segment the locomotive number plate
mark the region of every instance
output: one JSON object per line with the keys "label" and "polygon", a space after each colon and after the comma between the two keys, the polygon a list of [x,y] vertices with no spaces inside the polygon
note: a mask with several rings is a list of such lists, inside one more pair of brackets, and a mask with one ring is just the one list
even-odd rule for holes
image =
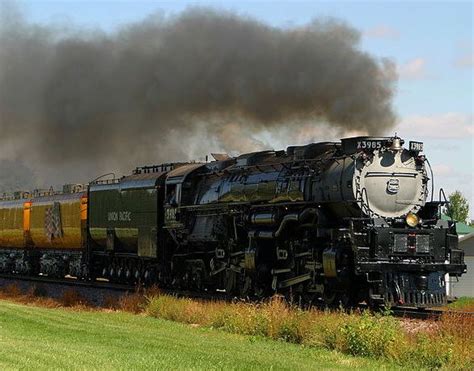
{"label": "locomotive number plate", "polygon": [[409,150],[415,152],[419,152],[423,151],[423,143],[421,142],[410,141],[409,144]]}
{"label": "locomotive number plate", "polygon": [[369,150],[381,149],[383,145],[383,142],[380,140],[359,140],[361,141],[357,141],[357,148],[358,150],[371,149]]}

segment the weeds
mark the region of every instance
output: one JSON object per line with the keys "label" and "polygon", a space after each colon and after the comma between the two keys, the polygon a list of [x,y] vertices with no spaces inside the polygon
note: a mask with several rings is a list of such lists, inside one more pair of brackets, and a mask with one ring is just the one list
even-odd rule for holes
{"label": "weeds", "polygon": [[474,365],[473,350],[474,320],[465,317],[460,321],[447,315],[437,323],[437,332],[411,334],[404,330],[399,320],[391,316],[389,312],[375,315],[366,311],[361,313],[355,312],[309,310],[305,311],[287,304],[282,298],[276,297],[264,303],[237,303],[207,302],[165,295],[149,296],[145,312],[151,316],[185,323],[211,327],[234,333],[265,337],[315,347],[321,347],[349,354],[374,358],[383,358],[394,361],[400,365],[409,367],[434,368],[448,367],[457,369],[470,368]]}
{"label": "weeds", "polygon": [[137,292],[130,294],[128,293],[122,296],[112,304],[112,308],[115,309],[137,314],[143,311],[145,307],[147,302],[145,297],[141,294]]}
{"label": "weeds", "polygon": [[447,339],[451,340],[453,352],[453,361],[457,361],[457,363],[460,367],[474,369],[474,317],[465,316],[460,313],[445,313],[439,323],[439,332],[441,337]]}
{"label": "weeds", "polygon": [[86,299],[81,296],[78,292],[78,291],[71,288],[66,290],[65,290],[62,294],[59,300],[59,302],[63,305],[61,306],[70,307],[81,305],[86,305],[87,303]]}
{"label": "weeds", "polygon": [[454,352],[452,340],[450,337],[438,336],[433,334],[419,333],[407,341],[401,342],[398,346],[400,347],[397,356],[399,363],[431,369],[441,368],[448,365],[454,368],[456,362],[452,363]]}
{"label": "weeds", "polygon": [[23,304],[31,304],[49,308],[56,308],[64,305],[57,299],[53,299],[46,296],[44,290],[42,290],[42,287],[34,286],[28,290],[24,292],[18,284],[11,284],[7,285],[0,290],[0,299],[14,300]]}
{"label": "weeds", "polygon": [[2,296],[9,297],[19,297],[23,295],[23,293],[19,285],[15,284],[7,284],[2,290]]}
{"label": "weeds", "polygon": [[350,354],[378,358],[392,354],[393,348],[400,330],[400,323],[394,318],[389,316],[373,315],[366,311],[356,318],[352,316],[351,320],[344,324],[341,329],[346,343],[347,350]]}

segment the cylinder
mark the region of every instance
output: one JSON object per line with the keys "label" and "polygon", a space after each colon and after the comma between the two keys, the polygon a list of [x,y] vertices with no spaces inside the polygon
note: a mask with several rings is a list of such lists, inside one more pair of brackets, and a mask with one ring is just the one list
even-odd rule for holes
{"label": "cylinder", "polygon": [[271,212],[264,212],[260,213],[255,213],[251,214],[250,219],[251,224],[258,225],[272,225],[276,224],[277,220],[277,217],[275,213]]}

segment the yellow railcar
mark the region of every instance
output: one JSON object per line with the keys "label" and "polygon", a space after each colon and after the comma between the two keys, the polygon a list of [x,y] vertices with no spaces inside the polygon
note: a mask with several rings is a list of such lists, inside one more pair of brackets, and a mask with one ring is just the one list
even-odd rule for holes
{"label": "yellow railcar", "polygon": [[17,249],[25,247],[24,221],[25,207],[26,199],[20,199],[18,200],[0,201],[0,247],[5,248],[13,248]]}
{"label": "yellow railcar", "polygon": [[13,200],[0,200],[0,272],[27,274],[40,274],[57,277],[63,277],[67,275],[82,277],[84,273],[83,255],[86,240],[87,196],[86,192],[54,194],[20,198]]}
{"label": "yellow railcar", "polygon": [[39,197],[31,199],[31,212],[29,229],[26,231],[30,238],[33,246],[37,249],[82,249],[85,239],[85,226],[87,215],[87,199],[84,191],[79,193],[63,194]]}
{"label": "yellow railcar", "polygon": [[0,201],[0,248],[22,249],[27,247],[35,249],[83,249],[85,238],[85,225],[87,217],[87,199],[85,191],[77,193],[61,194],[22,199]]}

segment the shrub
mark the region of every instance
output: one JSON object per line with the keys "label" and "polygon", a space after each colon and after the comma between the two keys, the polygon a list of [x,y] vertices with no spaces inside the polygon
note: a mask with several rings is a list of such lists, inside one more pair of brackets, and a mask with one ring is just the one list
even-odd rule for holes
{"label": "shrub", "polygon": [[200,323],[201,318],[204,318],[204,308],[199,302],[186,298],[178,298],[168,295],[152,296],[148,298],[148,303],[146,307],[146,312],[151,316],[179,322],[197,324],[195,323]]}
{"label": "shrub", "polygon": [[451,338],[425,334],[426,333],[419,333],[410,341],[403,343],[399,349],[398,362],[404,365],[416,366],[431,369],[447,366],[452,359],[453,353],[453,343]]}
{"label": "shrub", "polygon": [[353,318],[350,315],[344,312],[318,311],[311,311],[312,319],[305,341],[307,345],[342,351],[346,350],[346,339],[345,335],[341,329]]}
{"label": "shrub", "polygon": [[216,303],[202,303],[202,305],[206,307],[205,311],[206,315],[202,318],[200,323],[229,332],[257,336],[266,336],[267,334],[268,323],[265,313],[259,310],[258,306],[254,304],[237,303],[229,304],[214,302]]}
{"label": "shrub", "polygon": [[391,316],[371,315],[366,311],[355,319],[353,315],[351,320],[343,326],[341,330],[345,337],[345,345],[349,353],[354,355],[374,357],[377,358],[390,355],[400,330],[399,322]]}
{"label": "shrub", "polygon": [[261,311],[265,318],[262,322],[266,322],[266,335],[272,338],[295,343],[302,343],[306,337],[310,328],[309,324],[311,320],[309,312],[306,312],[296,307],[289,306],[282,297],[275,296],[268,302],[262,305]]}

